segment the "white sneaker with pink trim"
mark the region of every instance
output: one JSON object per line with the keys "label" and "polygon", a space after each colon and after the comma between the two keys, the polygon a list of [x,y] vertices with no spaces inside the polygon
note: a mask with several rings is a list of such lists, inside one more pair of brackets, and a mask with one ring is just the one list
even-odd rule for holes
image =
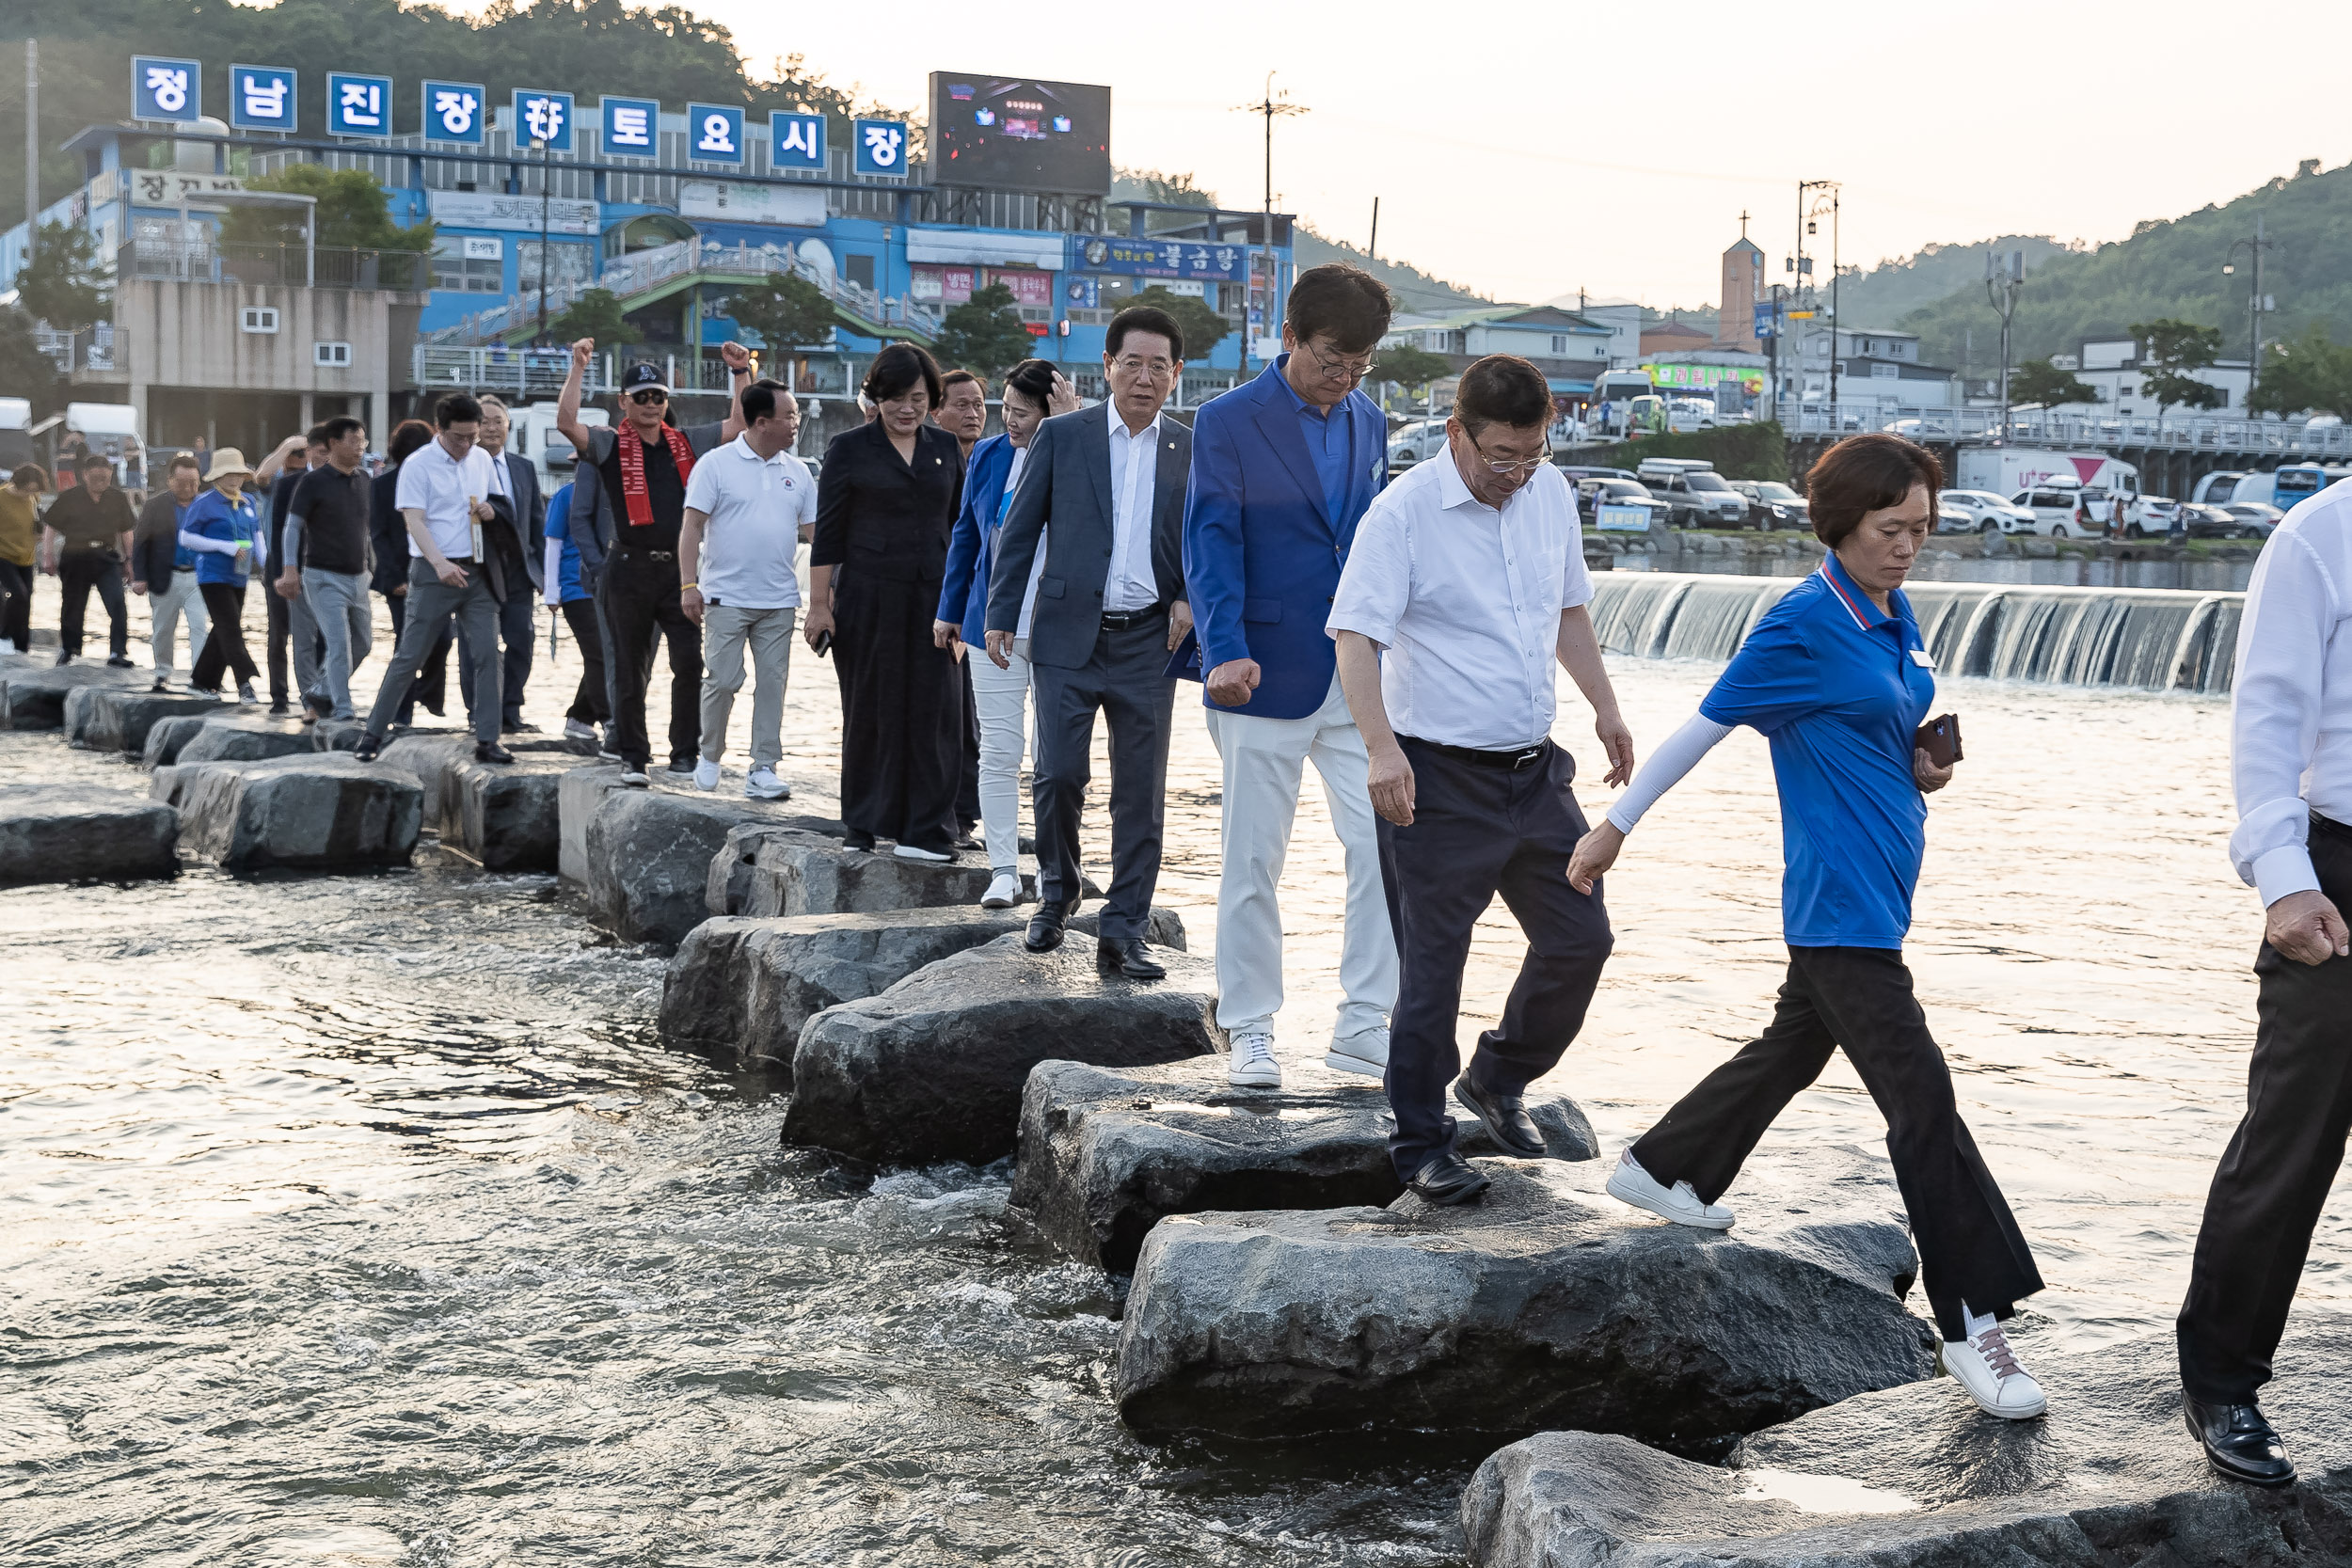
{"label": "white sneaker with pink trim", "polygon": [[1983,1411],[2005,1419],[2027,1419],[2044,1415],[2047,1407],[2046,1397],[2036,1380],[2021,1368],[2000,1324],[1995,1324],[1961,1341],[1943,1341],[1939,1347],[1940,1370],[1954,1376]]}

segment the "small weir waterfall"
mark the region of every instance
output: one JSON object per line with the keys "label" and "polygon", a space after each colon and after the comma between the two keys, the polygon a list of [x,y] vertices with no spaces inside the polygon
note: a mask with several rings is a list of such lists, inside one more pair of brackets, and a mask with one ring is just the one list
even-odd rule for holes
{"label": "small weir waterfall", "polygon": [[[1938,669],[1947,673],[2066,685],[2222,693],[2230,689],[2243,594],[1939,582],[1914,584],[1905,590]],[[1591,611],[1600,641],[1611,651],[1650,657],[1727,660],[1757,620],[1803,578],[1614,572],[1597,575]]]}

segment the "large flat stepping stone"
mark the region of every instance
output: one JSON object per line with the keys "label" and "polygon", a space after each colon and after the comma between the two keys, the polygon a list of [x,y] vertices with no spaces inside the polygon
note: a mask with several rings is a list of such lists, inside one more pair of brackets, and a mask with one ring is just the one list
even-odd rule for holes
{"label": "large flat stepping stone", "polygon": [[[1025,928],[1029,911],[986,911],[974,904],[958,907],[775,918],[716,916],[697,925],[679,946],[665,977],[660,1026],[665,1040],[787,1074],[803,1026],[827,1007],[878,994],[931,962]],[[1182,921],[1171,910],[1152,910],[1150,941],[1180,951],[1186,945]],[[1094,916],[1082,912],[1071,925],[1070,942],[1086,943],[1098,935]]]}
{"label": "large flat stepping stone", "polygon": [[[182,750],[210,718],[218,714],[199,710],[188,713],[162,716],[151,722],[140,752],[140,765],[150,770],[176,764]],[[222,705],[214,700],[211,705],[215,711]]]}
{"label": "large flat stepping stone", "polygon": [[560,786],[564,774],[580,766],[579,754],[560,739],[514,736],[504,742],[516,760],[508,765],[475,761],[471,736],[406,736],[387,743],[376,764],[414,774],[423,787],[424,824],[438,832],[441,842],[495,871],[556,871],[560,857]]}
{"label": "large flat stepping stone", "polygon": [[151,684],[152,672],[108,667],[102,659],[81,659],[71,665],[40,667],[40,655],[33,655],[34,665],[0,671],[0,728],[14,730],[56,730],[64,727],[64,704],[68,693],[85,687],[101,687],[139,691]]}
{"label": "large flat stepping stone", "polygon": [[215,698],[183,691],[152,692],[151,684],[137,687],[91,684],[75,687],[66,694],[63,705],[63,726],[69,745],[137,756],[144,752],[150,733],[157,721],[181,716],[209,717],[219,714],[223,705]]}
{"label": "large flat stepping stone", "polygon": [[[1276,1089],[1232,1088],[1222,1058],[1120,1069],[1047,1060],[1032,1070],[1025,1088],[1012,1203],[1031,1212],[1044,1235],[1077,1260],[1121,1272],[1133,1269],[1146,1232],[1168,1214],[1210,1211],[1301,1210],[1388,1205],[1403,1196],[1386,1145],[1395,1124],[1380,1083],[1366,1077],[1341,1082],[1335,1074]],[[1579,1161],[1596,1158],[1597,1143],[1582,1110],[1565,1097],[1531,1097],[1528,1105],[1553,1159]],[[1457,1146],[1468,1155],[1502,1153],[1478,1119],[1457,1110]]]}
{"label": "large flat stepping stone", "polygon": [[[446,797],[445,775],[456,768],[477,766],[473,756],[476,742],[469,729],[408,730],[384,743],[377,763],[415,775],[425,789],[425,825],[428,830],[439,829]],[[587,762],[571,743],[552,736],[511,736],[501,738],[507,750],[518,759],[560,758],[565,768],[583,767]],[[345,722],[329,720],[312,727],[315,734],[338,744],[342,738]],[[318,747],[322,750],[356,749],[358,735],[354,733],[349,746],[333,744]]]}
{"label": "large flat stepping stone", "polygon": [[421,824],[422,788],[411,774],[358,762],[347,753],[305,753],[253,762],[181,763],[156,769],[151,794],[180,808],[184,846],[192,852],[232,869],[278,866],[322,869],[405,864],[414,847]]}
{"label": "large flat stepping stone", "polygon": [[1857,1395],[1930,1375],[1933,1329],[1901,1306],[1916,1265],[1891,1181],[1851,1176],[1816,1156],[1794,1180],[1766,1181],[1755,1162],[1732,1198],[1740,1221],[1731,1232],[1706,1232],[1655,1219],[1605,1196],[1608,1162],[1476,1161],[1494,1181],[1481,1202],[1445,1210],[1407,1195],[1388,1207],[1279,1213],[1216,1212],[1170,1215],[1145,1237],[1120,1332],[1114,1392],[1130,1429],[1151,1440],[1188,1433],[1267,1439],[1374,1428],[1522,1434],[1554,1425],[1629,1433],[1691,1453],[1719,1452],[1725,1440]]}
{"label": "large flat stepping stone", "polygon": [[[982,858],[969,851],[955,863],[901,859],[888,849],[850,850],[842,843],[839,823],[805,821],[801,825],[746,824],[730,833],[723,851],[711,863],[707,891],[708,912],[766,918],[831,913],[850,913],[977,905],[993,876]],[[1035,875],[1030,871],[1022,877],[1025,898],[1035,899]]]}
{"label": "large flat stepping stone", "polygon": [[793,1056],[794,1097],[785,1118],[782,1140],[876,1163],[992,1162],[1014,1151],[1025,1080],[1040,1061],[1059,1058],[1121,1068],[1167,1062],[1226,1051],[1226,1036],[1215,1023],[1216,974],[1211,961],[1169,949],[1153,954],[1169,971],[1165,980],[1137,983],[1100,972],[1091,943],[1073,940],[1049,954],[1030,954],[1015,933],[928,965],[878,995],[827,1008],[805,1025]]}
{"label": "large flat stepping stone", "polygon": [[713,859],[724,849],[730,831],[746,823],[803,827],[822,822],[794,812],[787,801],[766,802],[718,794],[686,793],[664,788],[617,787],[618,768],[596,768],[559,793],[560,832],[568,837],[573,816],[587,810],[582,849],[587,898],[596,921],[628,942],[676,944],[709,914],[707,896]]}
{"label": "large flat stepping stone", "polygon": [[2184,1423],[2171,1335],[2061,1357],[2024,1336],[2018,1346],[2051,1401],[2045,1418],[2014,1423],[1984,1416],[1948,1378],[1861,1396],[1743,1439],[1724,1467],[1690,1463],[1621,1436],[1550,1431],[1502,1449],[1478,1467],[1461,1505],[1471,1562],[1489,1568],[2276,1568],[2352,1563],[2352,1319],[2330,1313],[2291,1328],[2276,1362],[2281,1375],[2264,1389],[2264,1408],[2286,1436],[2302,1478],[2295,1488],[2266,1492],[2212,1474]]}
{"label": "large flat stepping stone", "polygon": [[220,716],[205,718],[195,733],[184,740],[174,762],[182,765],[204,762],[246,762],[315,753],[315,748],[310,729],[294,717],[271,717],[249,706],[235,705]]}
{"label": "large flat stepping stone", "polygon": [[109,881],[172,877],[178,872],[179,815],[170,805],[125,793],[87,786],[41,784],[0,784],[0,883]]}

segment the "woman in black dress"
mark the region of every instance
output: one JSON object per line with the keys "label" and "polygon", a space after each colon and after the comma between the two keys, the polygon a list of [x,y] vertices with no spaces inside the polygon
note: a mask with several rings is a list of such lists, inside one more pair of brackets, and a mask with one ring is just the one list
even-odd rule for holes
{"label": "woman in black dress", "polygon": [[831,441],[824,458],[811,555],[811,592],[803,636],[820,651],[828,638],[841,689],[843,720],[840,797],[849,847],[870,850],[878,839],[894,840],[898,856],[925,861],[952,861],[961,758],[963,683],[953,654],[935,645],[931,633],[950,534],[961,500],[961,456],[957,438],[927,421],[942,396],[941,372],[920,347],[895,343],[877,356],[862,387],[878,418]]}

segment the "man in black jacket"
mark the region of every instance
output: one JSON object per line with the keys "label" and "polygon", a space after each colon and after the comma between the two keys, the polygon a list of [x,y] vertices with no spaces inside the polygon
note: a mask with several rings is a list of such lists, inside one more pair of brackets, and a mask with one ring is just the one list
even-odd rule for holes
{"label": "man in black jacket", "polygon": [[[524,567],[533,591],[526,594],[511,587],[501,607],[500,637],[502,647],[501,731],[507,734],[536,732],[537,727],[525,721],[522,710],[525,689],[532,666],[536,607],[543,581],[545,499],[540,492],[536,469],[529,460],[506,451],[511,429],[510,412],[501,399],[487,394],[480,399],[483,410],[479,443],[507,482],[514,524],[524,550]],[[469,661],[465,656],[461,631],[459,668],[462,694],[469,709],[473,702]]]}

